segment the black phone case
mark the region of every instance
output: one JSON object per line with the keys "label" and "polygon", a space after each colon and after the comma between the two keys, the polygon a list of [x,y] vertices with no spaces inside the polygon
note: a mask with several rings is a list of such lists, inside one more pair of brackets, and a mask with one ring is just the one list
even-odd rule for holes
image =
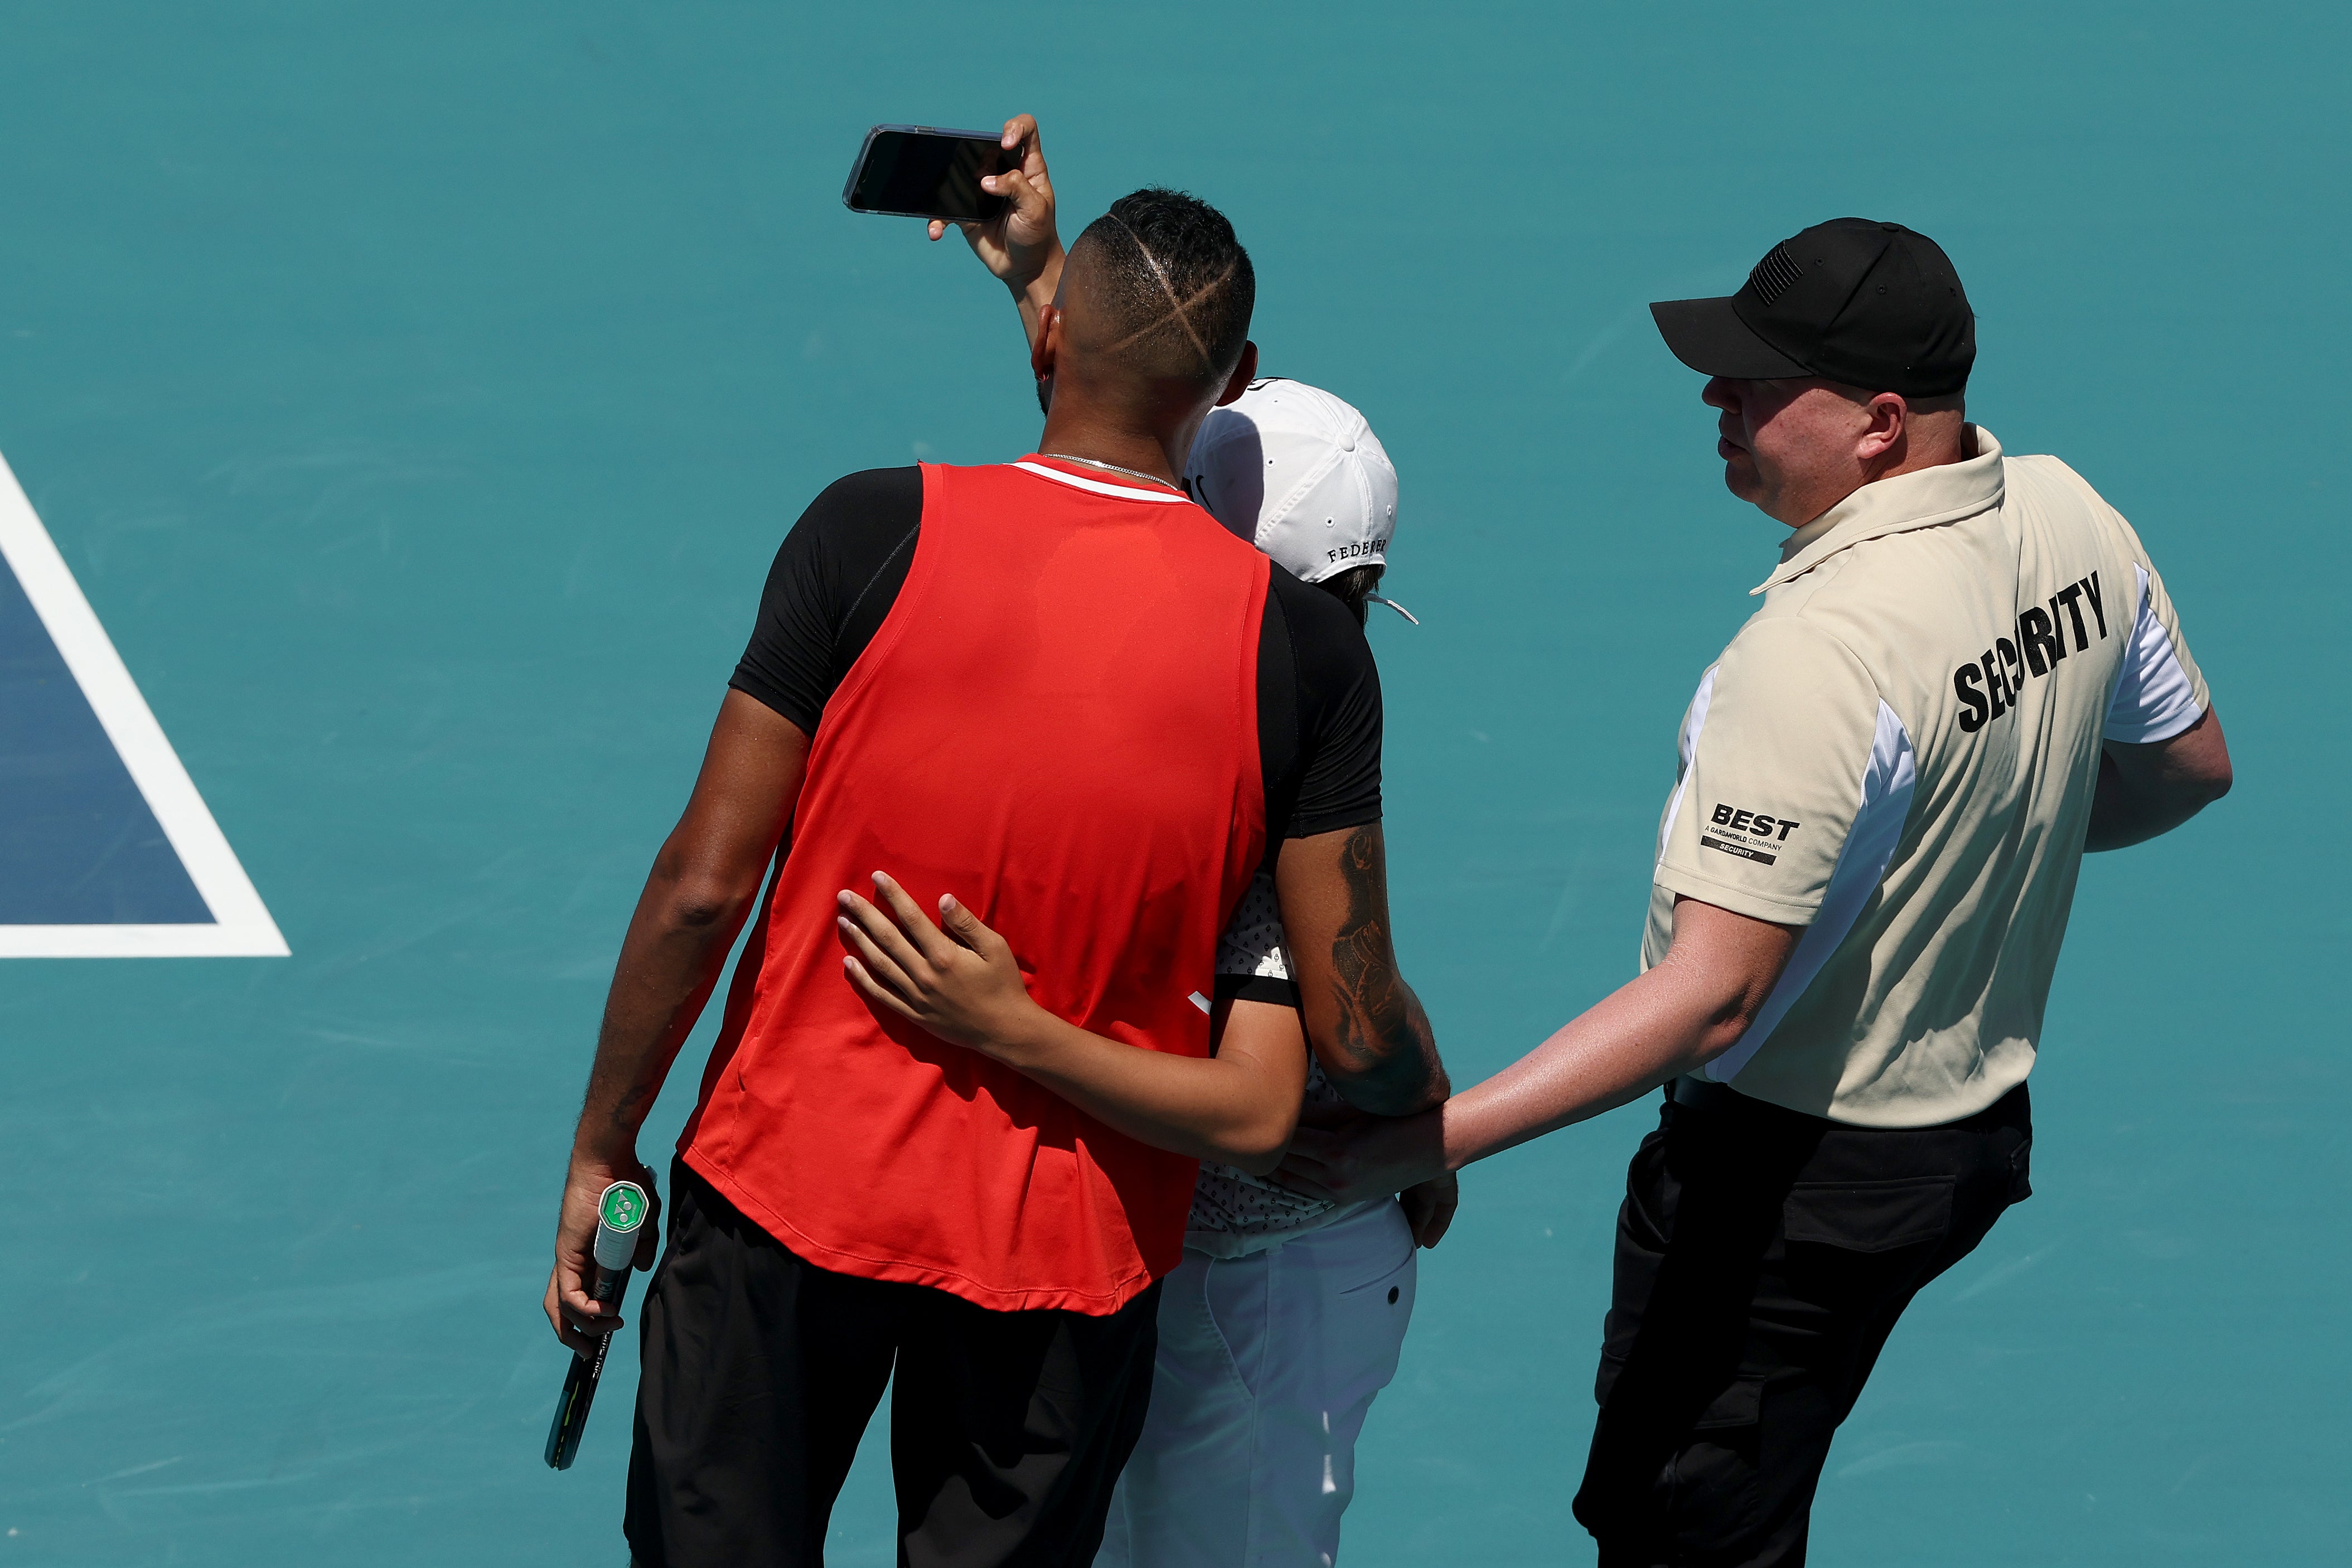
{"label": "black phone case", "polygon": [[[947,222],[971,221],[943,215],[857,206],[852,199],[877,138],[887,132],[971,140],[999,143],[1002,132],[908,124],[877,124],[867,131],[844,186],[842,196],[844,205],[852,211],[875,216],[898,216],[933,218]],[[1003,210],[1003,199],[998,196],[996,211],[982,214],[980,221],[985,221]]]}

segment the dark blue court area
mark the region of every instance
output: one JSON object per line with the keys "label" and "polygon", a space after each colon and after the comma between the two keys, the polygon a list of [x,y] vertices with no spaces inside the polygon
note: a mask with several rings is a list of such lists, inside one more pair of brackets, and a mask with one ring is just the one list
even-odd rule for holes
{"label": "dark blue court area", "polygon": [[211,914],[15,576],[0,563],[0,925],[209,922]]}
{"label": "dark blue court area", "polygon": [[[1909,1311],[1830,1456],[1811,1541],[1821,1568],[2332,1568],[2352,1557],[2350,1059],[2340,1003],[2352,862],[2338,820],[2352,751],[2336,689],[2347,631],[2342,364],[2352,336],[2352,21],[2338,5],[1619,5],[787,6],[740,0],[173,5],[0,6],[0,449],[292,950],[289,958],[0,959],[0,1184],[9,1194],[0,1342],[0,1568],[619,1564],[635,1331],[623,1335],[572,1470],[540,1458],[566,1359],[540,1308],[571,1133],[618,942],[651,860],[684,803],[781,536],[814,494],[855,469],[1019,457],[1039,425],[1015,312],[959,241],[843,209],[839,190],[867,126],[1041,121],[1067,234],[1141,184],[1186,187],[1228,212],[1255,260],[1262,363],[1361,407],[1402,476],[1389,592],[1421,619],[1372,621],[1388,713],[1383,793],[1398,951],[1461,1084],[1492,1074],[1633,974],[1683,708],[1776,562],[1781,530],[1725,493],[1700,382],[1661,345],[1646,302],[1729,291],[1778,237],[1842,214],[1911,224],[1950,251],[1979,318],[1969,409],[2012,453],[2057,453],[2128,517],[2157,559],[2229,730],[2237,790],[2176,836],[2085,863],[2033,1078],[2032,1195]],[[1475,1166],[1360,1445],[1345,1568],[1549,1568],[1594,1561],[1568,1509],[1588,1447],[1613,1222],[1653,1100]],[[0,925],[204,922],[209,914],[13,579],[0,573]],[[833,1522],[831,1563],[880,1568],[894,1561],[886,1421],[877,1417]],[[692,1100],[717,1010],[689,1040],[640,1148],[658,1169]]]}

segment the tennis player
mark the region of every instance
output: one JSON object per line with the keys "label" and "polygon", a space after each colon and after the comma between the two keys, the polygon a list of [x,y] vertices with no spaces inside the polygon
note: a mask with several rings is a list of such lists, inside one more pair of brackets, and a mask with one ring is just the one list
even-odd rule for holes
{"label": "tennis player", "polygon": [[[1113,1509],[1101,1563],[1191,1568],[1244,1563],[1329,1563],[1354,1488],[1354,1445],[1374,1396],[1393,1376],[1414,1293],[1413,1242],[1433,1247],[1452,1219],[1457,1195],[1450,1176],[1351,1205],[1332,1205],[1264,1179],[1261,1166],[1206,1149],[1187,1237],[1187,1256],[1164,1295],[1152,1411]],[[1227,526],[1350,607],[1360,626],[1371,602],[1402,610],[1377,593],[1395,521],[1396,473],[1361,415],[1336,396],[1295,381],[1266,380],[1208,419],[1192,452],[1185,487]],[[1123,1058],[1060,1027],[1045,1053],[1034,1041],[1044,1023],[1008,967],[991,972],[960,946],[934,942],[950,966],[909,990],[875,1000],[915,1004],[927,1026],[986,1050],[1010,1028],[1034,1043],[1017,1055],[1041,1079],[1079,1097],[1102,1093]],[[1051,184],[1035,121],[1024,114],[1003,128],[1016,172],[989,183],[1009,204],[992,224],[961,226],[975,252],[1013,293],[1028,328],[1057,288],[1061,261]],[[1271,1008],[1297,1037],[1300,995],[1284,955],[1285,935],[1271,881],[1260,878],[1220,942],[1218,1004],[1246,1018]],[[1311,1066],[1307,1100],[1320,1115],[1346,1107],[1318,1065]],[[1003,942],[960,911],[949,928],[1000,957]],[[853,911],[877,937],[898,934],[860,901]],[[1195,1146],[1139,1125],[1137,1135],[1169,1148]],[[924,917],[902,903],[895,910],[911,939]],[[1150,1121],[1160,1108],[1128,1100],[1117,1109]]]}
{"label": "tennis player", "polygon": [[1748,621],[1702,678],[1679,729],[1677,781],[1663,813],[1641,976],[1570,1022],[1521,1061],[1427,1115],[1326,1138],[1303,1131],[1284,1174],[1335,1197],[1367,1195],[1482,1158],[1665,1086],[1660,1123],[1632,1161],[1596,1385],[1601,1409],[1576,1509],[1608,1566],[1686,1563],[1780,1568],[1804,1561],[1811,1501],[1828,1451],[1903,1310],[2030,1191],[2029,1077],[2083,854],[2136,844],[2180,826],[2231,784],[2222,730],[2155,563],[2128,523],[2058,458],[2012,455],[1964,412],[1975,325],[1958,275],[1939,246],[1900,225],[1847,218],[1811,226],[1770,248],[1734,296],[1653,305],[1668,348],[1706,380],[1727,488],[1788,530]]}
{"label": "tennis player", "polygon": [[844,981],[839,947],[815,931],[843,890],[888,863],[922,899],[953,890],[1022,941],[1042,1002],[1147,1065],[1179,1070],[1209,1052],[1204,986],[1225,921],[1271,858],[1302,978],[1323,991],[1349,1047],[1328,1067],[1355,1104],[1404,1113],[1446,1092],[1425,1021],[1389,952],[1378,809],[1379,688],[1360,626],[1330,597],[1279,574],[1192,502],[1177,480],[1202,419],[1252,380],[1250,262],[1222,215],[1188,196],[1149,190],[1121,199],[1071,247],[1058,298],[1041,310],[1031,362],[1050,410],[1040,450],[1008,465],[873,471],[831,486],[785,538],[685,816],[658,857],[623,947],[577,1135],[546,1305],[574,1348],[619,1322],[581,1291],[594,1194],[614,1173],[640,1176],[634,1139],[773,860],[775,884],[746,948],[673,1176],[667,1250],[648,1292],[625,1533],[641,1564],[819,1563],[829,1511],[871,1412],[890,1385],[901,1557],[934,1564],[1087,1563],[1147,1404],[1160,1279],[1179,1262],[1198,1164],[1125,1134],[1019,1073],[873,1007]]}

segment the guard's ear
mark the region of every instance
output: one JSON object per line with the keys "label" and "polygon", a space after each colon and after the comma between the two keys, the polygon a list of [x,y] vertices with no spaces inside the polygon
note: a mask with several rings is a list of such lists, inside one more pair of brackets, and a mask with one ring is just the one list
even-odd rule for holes
{"label": "guard's ear", "polygon": [[1257,375],[1258,351],[1253,340],[1245,342],[1234,370],[1215,405],[1223,406],[1233,404],[1242,396]]}
{"label": "guard's ear", "polygon": [[1906,399],[1896,393],[1880,393],[1871,397],[1864,409],[1869,420],[1857,443],[1857,456],[1865,466],[1893,454],[1899,459],[1906,433],[1908,407]]}

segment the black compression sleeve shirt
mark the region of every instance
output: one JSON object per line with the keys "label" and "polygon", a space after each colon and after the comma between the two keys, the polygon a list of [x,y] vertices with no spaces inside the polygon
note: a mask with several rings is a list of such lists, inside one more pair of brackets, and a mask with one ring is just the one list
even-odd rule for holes
{"label": "black compression sleeve shirt", "polygon": [[[770,571],[752,635],[730,683],[813,735],[826,702],[881,625],[908,574],[922,511],[921,471],[912,468],[867,471],[845,477],[822,492],[787,535]],[[1282,840],[1379,822],[1382,711],[1377,669],[1362,629],[1341,602],[1273,565],[1259,656],[1259,734],[1269,830],[1269,852]]]}
{"label": "black compression sleeve shirt", "polygon": [[919,468],[866,470],[840,479],[819,495],[787,535],[773,560],[748,647],[730,683],[813,735],[825,703],[879,626],[907,576],[923,505]]}
{"label": "black compression sleeve shirt", "polygon": [[[1378,670],[1363,628],[1345,604],[1322,589],[1302,583],[1278,564],[1272,564],[1261,647],[1259,689],[1261,754],[1265,765],[1269,840],[1304,837],[1381,821],[1381,770],[1383,717]],[[1294,694],[1295,716],[1286,737],[1280,733],[1277,709],[1286,691]]]}

